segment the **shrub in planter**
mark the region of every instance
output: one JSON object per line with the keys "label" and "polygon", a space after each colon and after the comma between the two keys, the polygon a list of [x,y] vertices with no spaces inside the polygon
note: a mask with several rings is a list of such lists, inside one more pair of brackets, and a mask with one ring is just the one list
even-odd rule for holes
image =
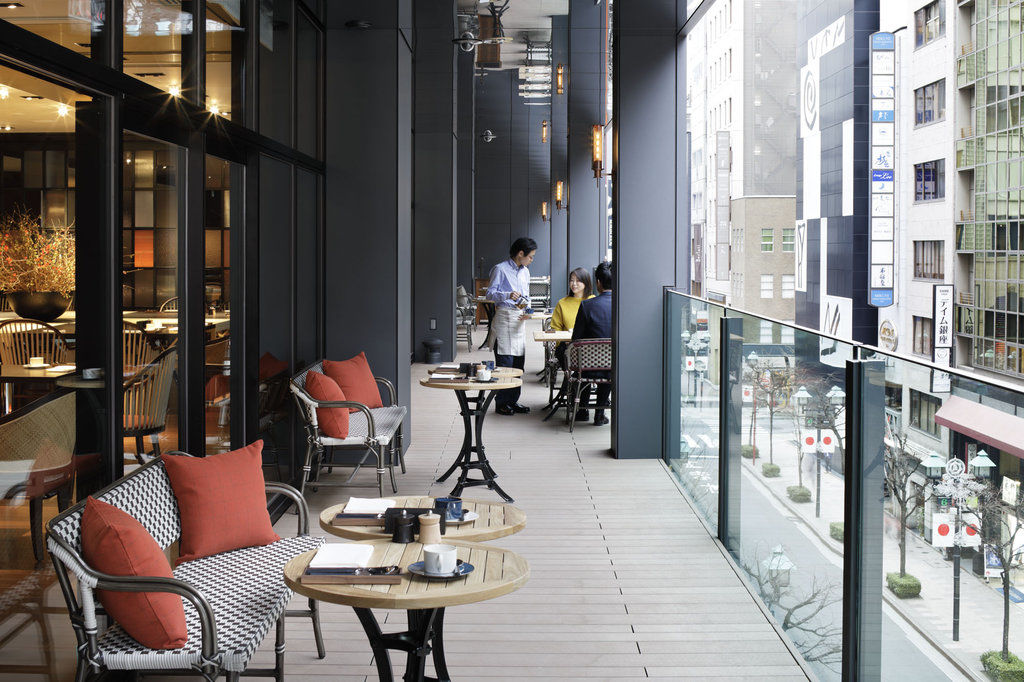
{"label": "shrub in planter", "polygon": [[764,477],[772,478],[780,476],[780,469],[779,465],[768,463],[764,463],[762,466],[762,473]]}
{"label": "shrub in planter", "polygon": [[840,542],[844,542],[844,522],[841,521],[837,522],[831,522],[829,525],[829,533],[831,538]]}
{"label": "shrub in planter", "polygon": [[806,503],[810,502],[812,498],[810,490],[806,487],[797,485],[798,486],[787,486],[787,496],[793,501],[799,503]]}
{"label": "shrub in planter", "polygon": [[889,588],[897,597],[904,599],[919,596],[921,591],[921,584],[919,579],[909,574],[901,576],[898,572],[886,573],[886,581]]}
{"label": "shrub in planter", "polygon": [[1024,682],[1024,662],[1010,651],[1009,660],[1003,661],[1000,651],[988,651],[981,655],[980,659],[986,672],[998,682]]}
{"label": "shrub in planter", "polygon": [[759,451],[756,447],[749,445],[742,445],[741,454],[743,458],[749,459],[753,459],[755,455],[760,457]]}

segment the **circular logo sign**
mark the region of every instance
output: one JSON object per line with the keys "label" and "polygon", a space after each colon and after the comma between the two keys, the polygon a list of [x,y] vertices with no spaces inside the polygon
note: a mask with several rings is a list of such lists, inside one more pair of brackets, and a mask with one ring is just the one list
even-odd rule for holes
{"label": "circular logo sign", "polygon": [[958,476],[963,474],[966,468],[963,462],[958,459],[954,458],[947,461],[945,466],[947,473],[953,476]]}
{"label": "circular logo sign", "polygon": [[815,440],[813,436],[807,436],[805,439],[805,444],[809,446],[814,445]]}
{"label": "circular logo sign", "polygon": [[945,523],[940,523],[936,529],[939,535],[944,536],[949,535],[950,531],[950,526]]}
{"label": "circular logo sign", "polygon": [[803,110],[803,114],[806,127],[811,130],[815,128],[817,121],[818,114],[817,97],[817,84],[814,73],[808,72],[805,77],[802,90]]}
{"label": "circular logo sign", "polygon": [[827,445],[831,445],[832,444],[832,440],[831,436],[825,435],[822,439],[823,444]]}
{"label": "circular logo sign", "polygon": [[898,335],[895,325],[889,320],[885,320],[879,325],[878,336],[878,342],[882,349],[892,351],[896,351],[898,344]]}
{"label": "circular logo sign", "polygon": [[967,535],[973,536],[978,534],[978,530],[975,526],[971,525],[967,525],[965,528]]}

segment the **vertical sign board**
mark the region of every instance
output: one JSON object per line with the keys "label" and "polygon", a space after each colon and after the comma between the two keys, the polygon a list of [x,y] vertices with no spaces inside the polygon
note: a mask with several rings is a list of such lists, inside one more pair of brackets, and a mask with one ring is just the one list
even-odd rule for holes
{"label": "vertical sign board", "polygon": [[871,242],[869,276],[869,304],[876,307],[888,307],[894,304],[895,224],[896,169],[895,164],[896,134],[896,81],[895,37],[893,33],[879,32],[870,35],[871,73],[871,146],[870,169],[871,177],[870,200]]}
{"label": "vertical sign board", "polygon": [[[933,363],[946,367],[951,365],[951,352],[953,344],[953,285],[947,284],[933,286]],[[932,370],[931,393],[942,393],[951,391],[949,372]]]}
{"label": "vertical sign board", "polygon": [[716,135],[716,205],[715,209],[716,217],[716,243],[715,264],[716,280],[729,280],[730,268],[729,257],[731,217],[730,194],[730,178],[731,158],[730,135],[729,131],[718,131]]}

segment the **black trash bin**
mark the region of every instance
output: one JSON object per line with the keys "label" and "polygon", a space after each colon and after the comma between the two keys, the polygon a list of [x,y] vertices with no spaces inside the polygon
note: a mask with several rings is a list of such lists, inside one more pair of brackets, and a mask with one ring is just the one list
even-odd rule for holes
{"label": "black trash bin", "polygon": [[437,364],[441,362],[441,348],[443,344],[443,340],[436,338],[428,338],[422,342],[427,351],[426,356],[426,362],[429,364]]}

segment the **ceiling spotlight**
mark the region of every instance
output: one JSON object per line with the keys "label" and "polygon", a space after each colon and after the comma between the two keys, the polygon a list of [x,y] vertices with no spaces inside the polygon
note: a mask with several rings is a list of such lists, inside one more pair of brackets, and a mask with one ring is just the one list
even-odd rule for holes
{"label": "ceiling spotlight", "polygon": [[63,103],[59,103],[57,111],[57,115],[62,118],[67,116],[69,112],[69,108],[67,104]]}
{"label": "ceiling spotlight", "polygon": [[8,99],[10,93],[8,86],[0,86],[0,100],[4,100]]}
{"label": "ceiling spotlight", "polygon": [[169,94],[173,97],[179,97],[181,93],[180,86],[176,85],[171,85],[168,90]]}
{"label": "ceiling spotlight", "polygon": [[493,141],[497,137],[490,129],[486,129],[480,136],[485,143],[489,143]]}
{"label": "ceiling spotlight", "polygon": [[2,130],[6,132],[9,132],[14,130],[14,126],[9,124],[5,124],[5,125],[0,126],[0,130]]}
{"label": "ceiling spotlight", "polygon": [[209,107],[209,111],[214,115],[220,115],[220,110],[219,106],[215,100],[210,103]]}
{"label": "ceiling spotlight", "polygon": [[32,101],[33,100],[39,100],[44,99],[40,96],[30,95],[23,95],[22,98],[26,100]]}
{"label": "ceiling spotlight", "polygon": [[23,3],[17,2],[8,2],[3,4],[9,9],[15,9],[24,7]]}

